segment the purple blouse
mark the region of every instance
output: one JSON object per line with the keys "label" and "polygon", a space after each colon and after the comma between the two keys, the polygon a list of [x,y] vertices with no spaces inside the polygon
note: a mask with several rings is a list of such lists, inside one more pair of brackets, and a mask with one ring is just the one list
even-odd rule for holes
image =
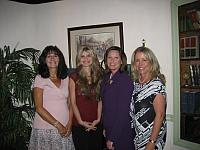
{"label": "purple blouse", "polygon": [[111,140],[114,144],[115,149],[120,150],[132,150],[134,149],[133,138],[133,133],[131,130],[131,126],[129,112],[130,105],[133,88],[133,86],[132,82],[130,78],[126,73],[119,71],[113,75],[111,79],[110,78],[110,73],[106,74],[102,82],[101,89],[101,94],[103,105],[103,123],[106,135],[106,140]]}

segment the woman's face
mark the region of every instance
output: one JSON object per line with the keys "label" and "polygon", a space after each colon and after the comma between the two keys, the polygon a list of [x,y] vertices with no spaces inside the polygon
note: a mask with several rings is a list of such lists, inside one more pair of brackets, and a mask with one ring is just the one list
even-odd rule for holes
{"label": "woman's face", "polygon": [[151,65],[150,62],[146,57],[143,52],[137,52],[135,56],[135,61],[134,65],[136,69],[139,73],[140,75],[144,75],[147,74],[147,76],[150,72]]}
{"label": "woman's face", "polygon": [[57,54],[53,53],[48,53],[46,57],[46,60],[45,60],[48,67],[49,68],[57,68],[59,63],[59,58]]}
{"label": "woman's face", "polygon": [[88,52],[84,51],[83,52],[80,57],[80,63],[83,67],[87,67],[91,66],[92,62],[92,54]]}
{"label": "woman's face", "polygon": [[122,63],[122,60],[118,51],[112,50],[108,53],[107,59],[106,62],[107,60],[107,65],[111,72],[113,73],[117,72],[120,68]]}

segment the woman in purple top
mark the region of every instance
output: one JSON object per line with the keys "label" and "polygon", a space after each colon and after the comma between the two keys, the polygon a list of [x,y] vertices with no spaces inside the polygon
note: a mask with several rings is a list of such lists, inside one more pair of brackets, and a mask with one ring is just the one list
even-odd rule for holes
{"label": "woman in purple top", "polygon": [[117,150],[134,150],[133,137],[134,136],[131,131],[129,111],[130,104],[132,92],[133,90],[133,86],[132,82],[130,78],[124,71],[124,69],[126,65],[126,57],[125,53],[120,49],[122,48],[115,46],[113,46],[108,49],[107,50],[105,54],[104,59],[106,69],[106,73],[104,78],[102,82],[101,91],[101,95],[103,103],[103,123],[105,136],[106,140],[106,144],[108,149]]}

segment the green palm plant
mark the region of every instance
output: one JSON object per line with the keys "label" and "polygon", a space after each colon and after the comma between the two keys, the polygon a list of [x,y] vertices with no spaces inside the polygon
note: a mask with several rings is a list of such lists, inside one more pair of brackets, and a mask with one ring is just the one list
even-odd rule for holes
{"label": "green palm plant", "polygon": [[33,103],[31,86],[35,76],[38,59],[40,51],[32,48],[27,48],[19,50],[13,49],[12,52],[9,46],[4,46],[4,49],[0,48],[0,132],[0,149],[20,150],[27,149],[27,143],[29,139],[31,128],[31,122],[33,118],[34,109],[33,108]]}

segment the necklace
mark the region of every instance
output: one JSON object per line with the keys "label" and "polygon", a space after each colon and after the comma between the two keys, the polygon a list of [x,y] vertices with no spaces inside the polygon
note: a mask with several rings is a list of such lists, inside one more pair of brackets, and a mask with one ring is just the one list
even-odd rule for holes
{"label": "necklace", "polygon": [[140,76],[139,81],[139,83],[142,84],[149,82],[151,80],[148,78],[143,78],[143,79],[142,81]]}
{"label": "necklace", "polygon": [[48,78],[53,79],[57,79],[57,76],[51,76]]}
{"label": "necklace", "polygon": [[111,72],[111,74],[109,78],[109,84],[112,84],[113,83],[112,76],[113,76]]}

